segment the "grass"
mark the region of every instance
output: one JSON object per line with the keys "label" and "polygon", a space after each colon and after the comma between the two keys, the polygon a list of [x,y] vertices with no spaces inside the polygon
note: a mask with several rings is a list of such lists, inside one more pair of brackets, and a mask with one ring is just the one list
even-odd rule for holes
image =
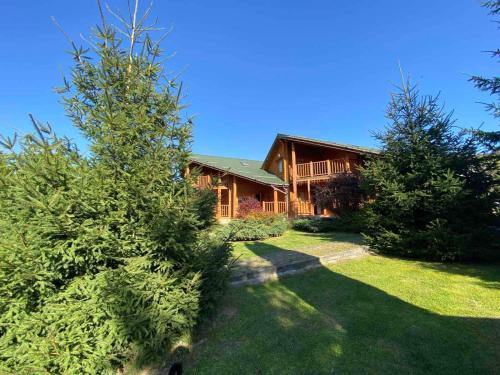
{"label": "grass", "polygon": [[[191,352],[183,362],[187,374],[399,374],[403,373],[414,374],[499,374],[500,365],[500,267],[493,265],[452,265],[400,260],[377,256],[370,256],[362,259],[316,269],[309,272],[260,285],[231,289],[216,320],[203,329]],[[293,244],[301,243],[293,232],[281,240]],[[314,236],[309,241],[323,241]]]}
{"label": "grass", "polygon": [[306,248],[316,248],[326,247],[330,250],[343,250],[351,248],[362,243],[362,236],[358,234],[337,232],[323,233],[306,233],[293,230],[288,230],[282,236],[260,241],[246,241],[233,243],[233,255],[242,259],[251,258],[257,256],[263,256],[285,250],[300,250]]}

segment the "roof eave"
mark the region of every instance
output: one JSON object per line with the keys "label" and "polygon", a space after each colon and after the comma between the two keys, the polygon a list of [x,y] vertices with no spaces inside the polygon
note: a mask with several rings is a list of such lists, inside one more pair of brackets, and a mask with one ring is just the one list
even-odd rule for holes
{"label": "roof eave", "polygon": [[276,183],[271,183],[260,181],[244,175],[228,170],[216,167],[212,165],[205,163],[199,161],[194,159],[190,159],[190,161],[219,171],[222,172],[234,175],[247,180],[261,184],[271,186],[281,186],[286,185],[286,182]]}
{"label": "roof eave", "polygon": [[[375,151],[363,150],[357,148],[340,145],[334,145],[318,140],[308,140],[290,135],[283,134],[279,134],[276,136],[275,143],[279,139],[288,140],[296,142],[308,144],[321,146],[331,148],[354,152],[356,153],[363,154],[378,155],[379,153]],[[266,160],[267,162],[267,155]],[[274,142],[273,145],[274,147]],[[269,157],[269,152],[268,155]]]}

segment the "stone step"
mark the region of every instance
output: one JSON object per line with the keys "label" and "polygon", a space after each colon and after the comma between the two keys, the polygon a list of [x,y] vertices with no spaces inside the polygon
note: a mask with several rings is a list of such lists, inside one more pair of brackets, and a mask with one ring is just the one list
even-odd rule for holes
{"label": "stone step", "polygon": [[319,267],[324,265],[336,263],[340,261],[358,258],[368,254],[367,248],[359,246],[348,250],[330,254],[319,257],[315,257],[304,254],[304,257],[291,259],[288,261],[283,261],[275,265],[271,263],[265,264],[253,264],[247,261],[238,263],[234,270],[229,283],[234,286],[249,285],[262,283],[271,280],[275,280],[282,276],[303,272],[310,269]]}

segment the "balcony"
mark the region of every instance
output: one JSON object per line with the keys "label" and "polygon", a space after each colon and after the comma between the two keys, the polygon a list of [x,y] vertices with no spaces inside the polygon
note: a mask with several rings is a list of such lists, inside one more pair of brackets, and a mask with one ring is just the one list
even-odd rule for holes
{"label": "balcony", "polygon": [[332,159],[334,160],[313,161],[305,163],[300,163],[296,164],[297,172],[297,181],[317,179],[326,179],[338,174],[355,172],[357,169],[357,160],[353,159]]}

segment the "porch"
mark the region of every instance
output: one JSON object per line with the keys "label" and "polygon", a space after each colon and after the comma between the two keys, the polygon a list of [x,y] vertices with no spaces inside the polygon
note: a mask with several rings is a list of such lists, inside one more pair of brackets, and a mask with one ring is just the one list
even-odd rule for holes
{"label": "porch", "polygon": [[274,186],[261,184],[231,175],[223,175],[203,174],[198,176],[196,185],[198,188],[211,189],[217,196],[216,217],[219,219],[228,219],[238,217],[238,212],[239,200],[244,197],[252,197],[258,200],[264,212],[273,212],[277,214],[288,214],[288,204],[286,195],[284,190]]}
{"label": "porch", "polygon": [[[217,205],[216,212],[216,217],[225,219],[234,218],[238,216],[238,204],[239,202],[235,204],[235,201],[230,198],[229,194],[229,190],[224,189],[220,189],[220,195],[218,195]],[[279,198],[275,201],[260,201],[261,206],[263,212],[272,212],[278,214],[283,214],[288,215],[288,204],[285,200],[279,200]],[[283,194],[278,193],[278,196]],[[238,197],[238,200],[243,197]],[[284,196],[280,199],[284,199]]]}

